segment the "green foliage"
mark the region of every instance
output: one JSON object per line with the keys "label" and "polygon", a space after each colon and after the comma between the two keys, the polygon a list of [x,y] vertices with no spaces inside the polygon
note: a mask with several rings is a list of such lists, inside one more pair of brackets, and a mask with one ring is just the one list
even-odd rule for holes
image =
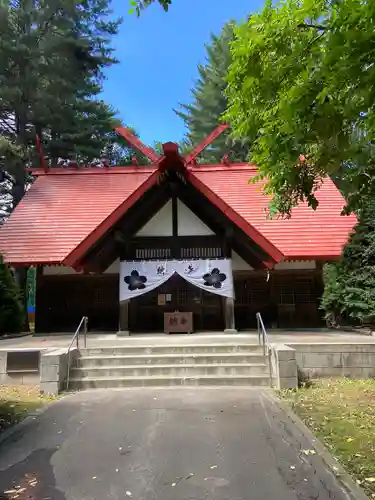
{"label": "green foliage", "polygon": [[349,210],[361,207],[362,201],[374,196],[375,184],[372,180],[375,176],[374,162],[375,108],[375,67],[373,63],[373,52],[375,45],[375,2],[364,2],[360,0],[284,0],[276,4],[267,0],[262,11],[253,15],[244,23],[235,29],[235,41],[231,44],[232,60],[229,70],[227,93],[229,105],[224,118],[230,122],[235,137],[248,140],[251,145],[250,158],[260,169],[260,176],[268,179],[267,192],[273,195],[273,210],[289,214],[292,207],[302,200],[306,200],[314,208],[318,205],[314,192],[319,187],[321,176],[340,176],[348,190]]}
{"label": "green foliage", "polygon": [[[193,104],[181,104],[182,110],[174,110],[184,121],[188,131],[180,148],[184,153],[200,142],[219,125],[221,116],[227,106],[227,100],[224,94],[227,73],[231,58],[229,44],[233,39],[233,23],[231,22],[225,25],[219,36],[211,34],[211,42],[206,46],[207,60],[205,64],[198,66],[199,76],[192,91],[193,99]],[[225,154],[230,153],[230,161],[245,161],[248,154],[248,147],[240,141],[234,142],[226,131],[213,142],[200,156],[207,161],[218,163]]]}
{"label": "green foliage", "polygon": [[325,266],[324,275],[325,289],[323,294],[321,306],[325,311],[327,317],[333,316],[337,318],[345,317],[362,324],[375,322],[375,204],[371,203],[361,211],[358,223],[344,249],[342,258],[336,263]]}
{"label": "green foliage", "polygon": [[[129,14],[131,14],[135,13],[139,16],[143,10],[155,2],[155,0],[130,0],[129,3],[130,8],[129,10]],[[168,11],[169,7],[172,3],[172,0],[156,0],[159,4],[164,10],[166,12]]]}
{"label": "green foliage", "polygon": [[7,162],[7,170],[12,174],[19,189],[15,199],[17,203],[22,196],[26,181],[25,162],[39,163],[34,147],[35,133],[41,137],[47,157],[53,164],[60,156],[75,155],[80,159],[100,156],[102,148],[107,144],[108,136],[114,122],[114,110],[99,99],[104,76],[103,70],[115,62],[110,44],[111,37],[117,33],[120,20],[110,19],[109,0],[65,0],[58,2],[48,0],[30,1],[8,0],[0,4],[0,132],[8,143],[19,147],[22,154]]}
{"label": "green foliage", "polygon": [[18,332],[21,330],[24,320],[24,316],[20,292],[9,268],[3,261],[3,260],[0,254],[0,334]]}
{"label": "green foliage", "polygon": [[[133,159],[135,159],[138,165],[148,165],[150,162],[147,157],[137,150],[135,150],[124,138],[120,136],[114,131],[113,131],[107,135],[108,139],[108,143],[103,150],[103,156],[108,159],[109,165],[126,166],[133,164]],[[131,127],[127,127],[137,138],[140,135]]]}

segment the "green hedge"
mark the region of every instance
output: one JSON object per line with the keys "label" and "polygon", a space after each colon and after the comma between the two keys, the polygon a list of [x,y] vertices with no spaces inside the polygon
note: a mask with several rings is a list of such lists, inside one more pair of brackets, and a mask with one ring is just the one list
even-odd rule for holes
{"label": "green hedge", "polygon": [[24,312],[19,288],[16,283],[9,267],[5,264],[1,255],[0,256],[0,334],[20,332],[24,322]]}

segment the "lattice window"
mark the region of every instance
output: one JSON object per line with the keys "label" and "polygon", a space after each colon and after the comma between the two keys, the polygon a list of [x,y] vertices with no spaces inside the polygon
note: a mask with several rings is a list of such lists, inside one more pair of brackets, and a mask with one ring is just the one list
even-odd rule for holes
{"label": "lattice window", "polygon": [[317,299],[316,296],[314,277],[299,277],[287,275],[279,277],[276,289],[279,305],[287,305],[308,304],[315,303]]}
{"label": "lattice window", "polygon": [[147,248],[143,249],[136,249],[135,253],[136,257],[134,258],[139,259],[145,260],[160,259],[169,259],[172,257],[172,253],[170,248]]}
{"label": "lattice window", "polygon": [[222,248],[218,247],[207,248],[207,247],[199,247],[197,248],[181,248],[181,258],[183,259],[194,258],[198,259],[215,258],[219,258],[223,257]]}

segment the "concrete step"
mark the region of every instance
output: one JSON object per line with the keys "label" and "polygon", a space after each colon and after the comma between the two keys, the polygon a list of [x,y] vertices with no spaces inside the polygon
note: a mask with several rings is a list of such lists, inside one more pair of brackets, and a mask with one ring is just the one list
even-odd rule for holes
{"label": "concrete step", "polygon": [[192,364],[185,364],[179,365],[175,364],[167,365],[143,365],[121,366],[104,366],[85,368],[73,368],[71,371],[72,378],[88,378],[115,377],[120,378],[129,376],[134,377],[164,376],[173,377],[185,377],[189,376],[197,377],[209,375],[215,376],[240,375],[266,375],[268,371],[267,364],[238,364],[220,363],[218,364],[202,364],[198,365]]}
{"label": "concrete step", "polygon": [[147,345],[141,346],[137,345],[131,346],[100,347],[94,348],[80,349],[81,357],[102,355],[106,356],[119,355],[139,355],[162,354],[216,353],[262,353],[262,347],[257,344],[239,344],[235,343],[231,344],[219,344],[221,343],[214,344],[191,344],[161,345]]}
{"label": "concrete step", "polygon": [[260,353],[243,353],[234,352],[230,353],[211,353],[151,354],[146,355],[142,354],[138,355],[100,355],[82,356],[75,361],[75,367],[88,368],[104,366],[110,367],[134,365],[175,365],[193,364],[197,365],[206,364],[246,363],[251,364],[251,363],[260,364],[265,362],[265,357]]}
{"label": "concrete step", "polygon": [[143,387],[156,386],[160,387],[175,386],[269,386],[269,377],[265,375],[231,375],[223,376],[201,375],[192,377],[161,376],[141,377],[117,377],[75,378],[70,379],[69,389],[75,389],[110,388],[133,387]]}

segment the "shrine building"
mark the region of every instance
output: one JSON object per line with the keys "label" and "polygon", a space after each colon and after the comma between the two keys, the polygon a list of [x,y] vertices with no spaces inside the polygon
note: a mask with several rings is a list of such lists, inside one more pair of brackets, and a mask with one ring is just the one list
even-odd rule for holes
{"label": "shrine building", "polygon": [[118,331],[124,334],[142,332],[164,332],[166,315],[177,311],[191,314],[193,331],[242,331],[256,327],[256,313],[260,312],[266,325],[275,328],[311,328],[323,325],[319,303],[323,288],[322,269],[324,263],[338,259],[356,221],[355,215],[341,216],[345,200],[328,177],[316,194],[319,204],[316,212],[303,203],[293,209],[291,219],[267,218],[268,197],[263,194],[260,185],[248,182],[256,173],[256,167],[246,163],[232,163],[225,157],[220,164],[199,164],[199,155],[227,126],[222,125],[184,158],[174,143],[163,144],[163,156],[143,144],[125,128],[116,130],[151,161],[149,166],[134,165],[123,167],[86,168],[40,168],[29,170],[36,179],[8,220],[0,229],[0,250],[9,266],[36,266],[36,332],[74,332],[83,315],[88,316],[90,331]]}

